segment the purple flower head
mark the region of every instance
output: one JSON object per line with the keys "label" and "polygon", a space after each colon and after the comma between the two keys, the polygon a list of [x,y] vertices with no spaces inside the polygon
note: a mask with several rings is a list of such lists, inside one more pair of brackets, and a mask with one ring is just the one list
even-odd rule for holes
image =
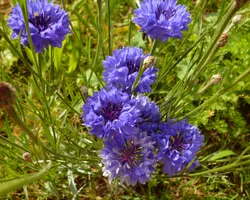
{"label": "purple flower head", "polygon": [[[65,38],[66,34],[70,33],[69,24],[69,19],[68,15],[65,11],[60,9],[59,5],[54,5],[52,2],[48,3],[48,0],[27,0],[28,14],[29,27],[33,44],[34,44],[34,48],[36,52],[41,52],[50,45],[53,47],[62,47],[62,42]],[[26,30],[25,23],[23,15],[21,8],[19,4],[12,8],[12,11],[8,20],[9,25],[13,31],[11,38],[14,39],[18,39],[20,33],[21,39],[21,43],[26,46],[28,45],[28,34]]]}
{"label": "purple flower head", "polygon": [[148,97],[142,95],[138,95],[135,99],[136,99],[136,108],[140,110],[141,114],[141,116],[140,116],[143,120],[145,122],[150,123],[154,123],[159,122],[160,118],[159,108],[154,102],[150,102]]}
{"label": "purple flower head", "polygon": [[135,108],[136,107],[139,111],[140,109],[140,114],[137,121],[138,121],[137,126],[138,127],[140,127],[140,129],[147,132],[149,136],[150,135],[151,135],[152,130],[154,130],[156,124],[160,122],[160,115],[159,108],[154,102],[150,102],[149,98],[145,96],[141,95],[136,96],[138,97],[134,97]]}
{"label": "purple flower head", "polygon": [[[131,93],[131,90],[138,73],[140,67],[143,63],[144,59],[149,55],[144,55],[142,50],[137,47],[123,47],[122,49],[118,49],[114,51],[112,56],[107,56],[105,61],[103,61],[103,65],[105,69],[103,73],[104,80],[107,84],[106,86],[108,90],[114,87],[120,89],[124,92]],[[146,69],[141,76],[139,81],[139,85],[135,88],[135,92],[139,92],[143,93],[147,92],[151,92],[151,84],[155,81],[157,69],[152,66]]]}
{"label": "purple flower head", "polygon": [[135,135],[137,136],[127,140],[123,140],[119,137],[115,137],[111,140],[106,141],[104,148],[100,151],[100,157],[103,159],[102,162],[104,164],[103,171],[105,176],[109,176],[110,183],[114,178],[120,178],[121,183],[125,182],[126,184],[135,186],[134,185],[138,182],[145,184],[147,180],[151,179],[151,174],[155,171],[154,166],[156,163],[156,158],[154,154],[154,149],[153,145],[154,143],[151,138],[145,132],[141,132]]}
{"label": "purple flower head", "polygon": [[[190,124],[185,120],[173,123],[172,121],[162,124],[161,130],[163,134],[157,134],[156,141],[158,149],[158,160],[163,163],[164,167],[163,168],[163,172],[169,174],[169,176],[172,176],[178,172],[180,172],[194,159],[197,152],[203,144],[204,136],[200,134],[200,133],[196,127]],[[191,170],[198,166],[198,162],[197,161],[191,166]]]}
{"label": "purple flower head", "polygon": [[177,38],[182,39],[182,31],[188,29],[187,25],[191,22],[190,15],[186,10],[186,7],[182,5],[176,5],[177,0],[145,0],[140,3],[140,8],[134,11],[135,17],[133,21],[141,27],[141,31],[148,35],[153,39],[157,39],[161,40],[165,42],[169,37]]}
{"label": "purple flower head", "polygon": [[114,88],[109,91],[103,89],[100,91],[93,94],[93,97],[89,97],[83,107],[83,111],[82,118],[86,126],[91,128],[90,133],[96,135],[100,138],[110,138],[117,134],[121,134],[125,138],[129,138],[133,136],[132,133],[138,132],[138,128],[134,127],[137,122],[140,112],[134,105],[135,103],[131,100],[129,95],[120,91]]}

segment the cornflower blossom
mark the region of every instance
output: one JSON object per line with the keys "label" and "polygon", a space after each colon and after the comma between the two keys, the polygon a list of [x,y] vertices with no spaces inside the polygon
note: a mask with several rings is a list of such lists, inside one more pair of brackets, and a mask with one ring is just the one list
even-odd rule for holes
{"label": "cornflower blossom", "polygon": [[141,31],[147,35],[148,35],[153,39],[158,39],[165,42],[170,37],[181,39],[182,37],[182,31],[188,29],[188,25],[191,21],[189,12],[186,12],[186,7],[182,5],[176,5],[177,0],[145,0],[140,3],[140,8],[134,10],[135,17],[132,21],[137,24],[141,27]]}
{"label": "cornflower blossom", "polygon": [[150,134],[152,131],[152,126],[156,126],[153,124],[156,124],[160,122],[160,115],[159,108],[154,102],[150,102],[149,98],[145,96],[141,95],[139,95],[133,98],[136,100],[134,100],[135,106],[139,111],[140,109],[140,114],[138,120],[137,126],[144,131],[146,131]]}
{"label": "cornflower blossom", "polygon": [[119,134],[125,138],[129,138],[133,136],[132,133],[136,132],[137,128],[135,126],[139,119],[140,112],[135,106],[134,99],[131,100],[129,95],[120,91],[114,88],[109,91],[103,89],[100,91],[93,94],[93,97],[89,97],[83,107],[83,111],[82,118],[86,126],[91,128],[90,133],[94,134],[100,138],[111,138],[115,135]]}
{"label": "cornflower blossom", "polygon": [[[196,127],[190,124],[188,124],[186,120],[182,120],[184,121],[174,122],[170,121],[161,125],[162,134],[158,134],[153,138],[157,138],[156,140],[158,151],[157,158],[158,156],[158,161],[162,162],[164,166],[163,167],[163,172],[168,173],[170,177],[171,177],[178,172],[180,172],[194,159],[197,152],[203,144],[204,136],[200,134],[200,133]],[[192,170],[200,164],[196,160],[191,166],[188,170]]]}
{"label": "cornflower blossom", "polygon": [[[114,51],[112,56],[107,56],[105,61],[103,61],[103,65],[105,69],[103,73],[104,81],[108,84],[106,85],[107,91],[115,87],[121,90],[130,94],[134,83],[136,79],[140,67],[143,63],[144,59],[150,55],[144,55],[142,50],[137,47],[123,47],[122,49],[118,49]],[[151,84],[155,81],[156,77],[156,73],[158,70],[154,68],[154,64],[144,70],[138,82],[139,84],[133,91],[143,93],[147,92],[151,92]]]}
{"label": "cornflower blossom", "polygon": [[[69,23],[69,19],[68,15],[65,11],[60,9],[59,5],[54,5],[52,2],[48,3],[48,0],[27,0],[28,16],[29,27],[32,40],[34,47],[35,52],[41,52],[50,45],[53,47],[62,47],[62,42],[67,34],[70,33]],[[11,38],[14,39],[18,39],[20,34],[21,44],[27,46],[29,42],[28,39],[28,34],[26,30],[25,22],[21,8],[19,4],[12,8],[12,11],[8,20],[8,24],[13,31]]]}
{"label": "cornflower blossom", "polygon": [[140,132],[133,135],[136,136],[128,140],[124,140],[118,137],[115,137],[111,140],[106,141],[104,148],[101,151],[99,156],[102,158],[102,163],[104,164],[103,171],[103,175],[109,177],[110,182],[116,178],[119,178],[121,183],[125,182],[126,184],[134,186],[137,182],[144,184],[151,178],[151,174],[155,171],[154,167],[156,163],[156,158],[154,154],[154,149],[153,142],[150,136],[149,136],[144,132]]}

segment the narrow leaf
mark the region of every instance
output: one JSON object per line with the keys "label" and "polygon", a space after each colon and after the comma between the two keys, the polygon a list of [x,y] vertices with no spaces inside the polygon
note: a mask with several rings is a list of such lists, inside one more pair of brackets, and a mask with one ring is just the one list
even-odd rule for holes
{"label": "narrow leaf", "polygon": [[24,186],[31,184],[40,179],[46,174],[47,174],[51,166],[51,163],[47,165],[47,166],[37,173],[32,174],[19,178],[16,179],[12,181],[10,181],[0,184],[0,197],[1,197],[11,192],[19,189],[23,187]]}
{"label": "narrow leaf", "polygon": [[236,155],[233,151],[229,150],[225,150],[221,151],[216,154],[207,161],[214,161],[219,159],[225,157],[233,155]]}

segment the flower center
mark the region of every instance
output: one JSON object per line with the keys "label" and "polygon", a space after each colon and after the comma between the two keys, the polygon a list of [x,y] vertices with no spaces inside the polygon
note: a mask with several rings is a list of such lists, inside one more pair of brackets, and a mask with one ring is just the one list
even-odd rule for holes
{"label": "flower center", "polygon": [[108,121],[115,121],[113,120],[118,119],[121,113],[122,108],[123,108],[122,104],[116,104],[108,103],[108,106],[107,107],[102,109],[102,116]]}
{"label": "flower center", "polygon": [[167,20],[174,16],[176,11],[174,10],[170,12],[169,12],[165,10],[161,13],[164,15],[166,19]]}
{"label": "flower center", "polygon": [[131,74],[135,72],[138,72],[139,70],[140,65],[139,67],[136,63],[137,62],[134,62],[130,60],[128,60],[127,63],[126,63],[129,70],[129,72],[127,73]]}
{"label": "flower center", "polygon": [[124,165],[127,163],[130,167],[137,166],[141,162],[142,158],[141,149],[143,148],[138,144],[134,144],[134,142],[133,141],[129,141],[124,145],[124,149],[121,150],[120,153],[121,164]]}
{"label": "flower center", "polygon": [[39,15],[39,13],[38,12],[34,12],[34,16],[30,17],[29,18],[29,22],[35,26],[39,31],[39,33],[42,31],[46,30],[49,27],[50,23],[50,18],[51,20],[50,16],[47,16],[46,19],[43,13]]}
{"label": "flower center", "polygon": [[179,133],[175,136],[171,136],[170,141],[170,149],[172,150],[176,150],[181,153],[182,153],[182,151],[188,148],[189,144],[185,141],[184,140],[182,136]]}
{"label": "flower center", "polygon": [[163,8],[162,9],[163,5],[158,5],[156,11],[155,10],[156,19],[159,20],[162,13],[164,15],[166,20],[167,20],[174,16],[176,12],[177,11],[173,8],[170,8],[167,10]]}

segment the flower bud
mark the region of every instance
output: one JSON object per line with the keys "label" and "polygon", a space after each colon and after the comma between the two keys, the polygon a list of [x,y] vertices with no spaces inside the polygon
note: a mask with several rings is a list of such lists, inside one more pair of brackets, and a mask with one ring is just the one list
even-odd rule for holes
{"label": "flower bud", "polygon": [[0,108],[6,108],[11,107],[15,100],[15,89],[9,84],[4,82],[0,82]]}
{"label": "flower bud", "polygon": [[215,74],[217,75],[213,75],[211,79],[211,83],[213,84],[217,84],[222,80],[222,76],[219,74]]}
{"label": "flower bud", "polygon": [[29,152],[25,152],[23,155],[23,159],[28,162],[32,162],[31,155]]}
{"label": "flower bud", "polygon": [[228,34],[227,33],[223,33],[218,40],[216,44],[218,48],[224,47],[228,42]]}
{"label": "flower bud", "polygon": [[154,66],[156,61],[155,62],[155,57],[153,56],[149,56],[145,58],[143,62],[143,67],[142,65],[143,70],[147,70],[146,69]]}
{"label": "flower bud", "polygon": [[81,92],[85,99],[87,99],[89,96],[88,92],[88,88],[87,87],[83,85],[82,87],[81,85]]}
{"label": "flower bud", "polygon": [[240,14],[235,15],[232,19],[232,24],[236,25],[240,23],[242,19],[242,15]]}

